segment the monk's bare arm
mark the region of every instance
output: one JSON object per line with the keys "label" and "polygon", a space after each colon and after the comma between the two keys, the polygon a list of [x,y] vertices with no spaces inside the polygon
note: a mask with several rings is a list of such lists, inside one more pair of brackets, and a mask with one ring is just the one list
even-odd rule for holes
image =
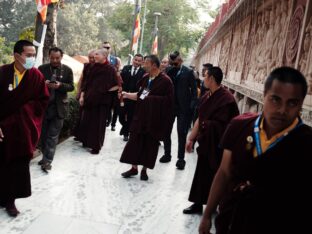
{"label": "monk's bare arm", "polygon": [[113,86],[113,87],[108,90],[110,91],[115,91],[119,89],[119,86],[117,85],[115,86]]}
{"label": "monk's bare arm", "polygon": [[195,141],[198,134],[199,125],[199,121],[198,118],[195,122],[195,123],[189,136],[188,137],[185,148],[186,148],[186,151],[190,153],[191,151],[192,153],[192,148],[194,141]]}
{"label": "monk's bare arm", "polygon": [[210,233],[212,215],[215,210],[221,199],[224,195],[231,179],[231,170],[232,156],[232,152],[228,150],[225,149],[223,153],[221,164],[214,178],[208,199],[206,208],[205,209],[199,228],[199,233],[202,234],[206,233]]}
{"label": "monk's bare arm", "polygon": [[137,101],[137,93],[132,93],[122,92],[122,94],[123,98],[132,100]]}
{"label": "monk's bare arm", "polygon": [[4,137],[4,135],[1,128],[0,129],[0,142],[2,142]]}

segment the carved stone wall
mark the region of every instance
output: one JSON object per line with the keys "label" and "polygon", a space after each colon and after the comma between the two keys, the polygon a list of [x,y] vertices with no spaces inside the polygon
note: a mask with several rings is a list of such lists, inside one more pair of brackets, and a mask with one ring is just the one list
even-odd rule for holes
{"label": "carved stone wall", "polygon": [[236,96],[241,106],[241,111],[259,111],[262,109],[263,91],[263,83],[269,73],[275,68],[284,65],[290,66],[299,69],[305,76],[309,84],[308,94],[305,100],[302,116],[306,123],[312,126],[312,44],[311,40],[312,36],[312,0],[238,0],[227,2],[228,6],[223,5],[222,10],[218,19],[207,32],[200,44],[197,55],[194,59],[194,63],[199,71],[201,68],[202,64],[208,62],[220,66],[225,75],[224,84],[225,85],[236,92]]}

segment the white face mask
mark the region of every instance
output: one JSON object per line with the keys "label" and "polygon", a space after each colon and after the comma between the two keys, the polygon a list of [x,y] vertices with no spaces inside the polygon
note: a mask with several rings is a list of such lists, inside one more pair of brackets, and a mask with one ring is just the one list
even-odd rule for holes
{"label": "white face mask", "polygon": [[24,63],[23,66],[26,70],[28,70],[34,67],[35,63],[35,57],[26,57],[25,61],[25,65]]}

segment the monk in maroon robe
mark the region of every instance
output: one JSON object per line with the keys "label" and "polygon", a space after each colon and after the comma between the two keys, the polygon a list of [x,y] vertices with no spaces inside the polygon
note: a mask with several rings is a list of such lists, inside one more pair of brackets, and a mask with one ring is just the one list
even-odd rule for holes
{"label": "monk in maroon robe", "polygon": [[264,85],[264,101],[262,114],[245,114],[233,119],[229,125],[221,141],[221,146],[224,150],[221,164],[217,172],[212,185],[207,204],[199,229],[199,234],[210,233],[211,216],[219,203],[219,213],[216,219],[216,234],[247,234],[310,233],[311,226],[310,216],[307,212],[312,206],[311,198],[312,194],[310,187],[312,178],[311,159],[312,128],[304,124],[299,116],[302,105],[307,92],[307,83],[303,75],[295,69],[287,67],[282,67],[274,70],[269,76]]}
{"label": "monk in maroon robe", "polygon": [[153,55],[145,57],[144,68],[148,73],[142,79],[138,81],[139,93],[123,93],[123,98],[126,98],[137,101],[136,107],[130,129],[130,137],[119,160],[124,163],[132,164],[132,167],[129,171],[122,173],[123,178],[127,178],[138,174],[137,165],[143,165],[143,168],[141,172],[141,180],[149,180],[145,169],[148,168],[153,169],[154,168],[157,157],[159,145],[159,141],[163,140],[165,136],[169,134],[170,121],[173,116],[173,94],[174,90],[173,85],[169,77],[159,70],[160,62],[158,56]]}
{"label": "monk in maroon robe", "polygon": [[16,43],[14,47],[14,63],[7,65],[3,65],[0,69],[0,170],[0,206],[4,206],[10,216],[17,216],[19,212],[15,205],[15,199],[27,197],[31,195],[31,187],[29,167],[29,163],[33,156],[34,151],[40,136],[43,116],[49,100],[49,92],[45,84],[45,80],[42,74],[35,68],[33,68],[36,51],[32,43],[28,41],[22,40]]}
{"label": "monk in maroon robe", "polygon": [[87,64],[84,69],[83,74],[83,79],[81,87],[81,94],[79,102],[83,109],[82,112],[81,118],[77,132],[77,137],[82,143],[84,147],[92,148],[91,154],[98,154],[102,147],[104,142],[107,117],[112,96],[109,92],[118,90],[117,71],[111,66],[107,60],[108,51],[105,49],[101,49],[96,51],[94,56],[95,60],[95,64]]}
{"label": "monk in maroon robe", "polygon": [[232,94],[228,90],[221,86],[223,75],[222,70],[218,67],[210,67],[205,72],[205,76],[204,83],[205,87],[209,89],[209,92],[202,97],[199,107],[199,116],[195,123],[187,142],[186,149],[190,153],[195,140],[197,141],[199,145],[197,149],[198,159],[195,173],[189,197],[189,201],[194,202],[191,206],[183,210],[184,214],[202,213],[202,205],[207,203],[208,196],[212,181],[221,161],[222,151],[219,147],[219,143],[228,123],[229,123],[231,119],[239,114],[238,106]]}

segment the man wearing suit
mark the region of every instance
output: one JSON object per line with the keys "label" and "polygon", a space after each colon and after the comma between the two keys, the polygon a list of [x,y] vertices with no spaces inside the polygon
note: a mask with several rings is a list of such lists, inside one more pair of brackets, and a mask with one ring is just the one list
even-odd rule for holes
{"label": "man wearing suit", "polygon": [[[144,69],[141,66],[143,62],[143,56],[140,54],[136,54],[133,59],[132,61],[132,65],[128,65],[123,68],[121,72],[121,76],[123,81],[122,89],[126,92],[129,93],[134,93],[138,92],[139,88],[138,86],[137,88],[137,82],[142,78],[145,73]],[[122,125],[121,134],[122,135],[124,135],[123,141],[128,141],[130,124],[131,124],[135,108],[136,103],[137,102],[129,99],[127,99],[123,102],[125,103],[124,110],[120,115],[120,121]]]}
{"label": "man wearing suit", "polygon": [[38,164],[41,165],[42,170],[46,171],[51,169],[51,164],[53,160],[55,152],[56,146],[60,132],[62,128],[64,119],[67,113],[68,106],[67,93],[74,90],[73,77],[73,73],[72,69],[65,65],[61,63],[63,52],[60,48],[54,47],[49,50],[49,55],[50,63],[46,64],[40,66],[39,69],[45,77],[47,86],[48,86],[50,94],[50,98],[48,108],[46,111],[42,127],[41,142],[41,147],[43,158]]}
{"label": "man wearing suit", "polygon": [[[176,164],[177,169],[183,170],[185,166],[185,159],[184,161],[186,139],[189,127],[191,122],[192,116],[192,107],[196,104],[197,92],[196,83],[194,73],[191,69],[183,65],[183,60],[179,52],[175,51],[169,55],[169,60],[171,67],[168,69],[167,74],[172,80],[174,84],[175,90],[175,115],[173,118],[172,125],[173,125],[175,117],[177,117],[178,146],[178,160]],[[160,158],[160,162],[166,163],[171,161],[171,130],[170,133],[164,141],[164,146],[165,154]]]}

